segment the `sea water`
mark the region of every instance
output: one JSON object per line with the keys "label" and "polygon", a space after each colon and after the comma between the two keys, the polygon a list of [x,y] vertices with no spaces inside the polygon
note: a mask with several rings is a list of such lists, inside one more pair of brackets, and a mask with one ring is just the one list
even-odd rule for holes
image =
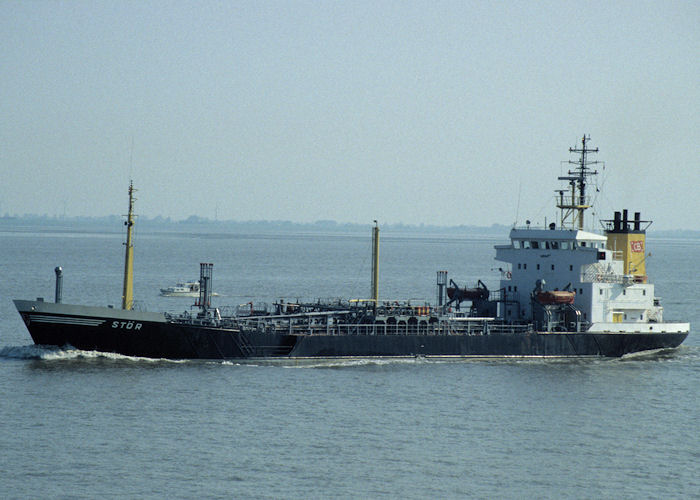
{"label": "sea water", "polygon": [[[63,302],[120,306],[124,238],[120,234],[24,230],[1,232],[0,328],[0,498],[546,498],[687,498],[700,496],[700,435],[697,424],[700,408],[700,342],[693,332],[679,349],[600,360],[378,361],[366,360],[256,363],[152,360],[72,350],[36,348],[12,304],[12,298],[53,300],[56,265],[64,268]],[[135,256],[135,295],[140,309],[187,311],[193,299],[158,297],[159,288],[198,277],[200,262],[214,262],[213,286],[218,306],[279,299],[360,298],[370,295],[370,234],[147,234],[137,233]],[[435,302],[436,270],[445,270],[460,286],[473,286],[478,278],[494,289],[500,276],[492,247],[504,238],[383,234],[380,255],[380,298]],[[695,264],[700,261],[700,241],[648,239],[647,270],[665,307],[665,318],[691,321],[693,329],[700,325]]]}

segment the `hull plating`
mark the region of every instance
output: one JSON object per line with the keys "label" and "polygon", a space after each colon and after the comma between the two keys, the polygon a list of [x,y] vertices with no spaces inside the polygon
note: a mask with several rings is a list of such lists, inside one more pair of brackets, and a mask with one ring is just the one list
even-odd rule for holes
{"label": "hull plating", "polygon": [[616,357],[635,352],[678,347],[685,339],[689,332],[659,333],[583,333],[563,332],[503,333],[483,335],[428,335],[422,334],[384,335],[303,335],[271,334],[255,331],[242,333],[238,330],[170,322],[161,314],[25,301],[15,302],[35,343],[41,345],[63,346],[70,345],[78,349],[117,353],[130,356],[176,359],[226,359],[286,357],[291,358],[402,357],[422,356],[429,357]]}

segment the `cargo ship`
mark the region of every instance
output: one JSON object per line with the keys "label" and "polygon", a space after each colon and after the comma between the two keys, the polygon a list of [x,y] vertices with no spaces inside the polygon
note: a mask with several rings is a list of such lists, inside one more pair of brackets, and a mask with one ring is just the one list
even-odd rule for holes
{"label": "cargo ship", "polygon": [[384,358],[617,357],[643,351],[677,348],[690,332],[689,322],[663,320],[664,311],[646,274],[646,230],[652,222],[643,220],[637,211],[630,217],[627,210],[615,212],[612,219],[601,221],[601,232],[584,231],[584,215],[591,206],[587,187],[590,178],[597,174],[591,156],[599,151],[589,146],[590,138],[584,135],[579,146],[568,149],[577,155],[566,175],[558,178],[568,186],[556,192],[560,219],[542,228],[527,225],[510,229],[510,243],[495,246],[496,259],[503,263],[498,290],[491,290],[480,280],[475,287],[461,287],[447,276],[447,271],[437,271],[435,304],[380,300],[378,290],[379,226],[372,227],[372,271],[369,297],[328,302],[278,302],[265,307],[240,306],[227,313],[211,304],[213,263],[201,263],[197,299],[191,312],[176,314],[133,310],[133,183],[129,187],[129,209],[126,222],[125,267],[121,309],[64,304],[61,299],[62,278],[60,268],[56,269],[56,302],[40,300],[15,300],[15,305],[36,345],[61,346],[141,357],[175,359]]}

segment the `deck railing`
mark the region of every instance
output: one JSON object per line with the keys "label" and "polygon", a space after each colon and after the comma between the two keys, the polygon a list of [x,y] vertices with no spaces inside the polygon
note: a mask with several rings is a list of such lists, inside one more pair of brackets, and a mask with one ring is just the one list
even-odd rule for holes
{"label": "deck railing", "polygon": [[395,323],[390,324],[368,323],[296,323],[288,321],[270,321],[262,319],[255,321],[238,321],[233,327],[245,332],[254,333],[300,335],[336,335],[340,336],[361,335],[425,335],[430,336],[453,335],[484,335],[500,333],[527,333],[533,331],[532,325],[507,325],[495,322],[489,318],[475,320],[471,319],[467,321],[452,321],[448,320],[431,323]]}

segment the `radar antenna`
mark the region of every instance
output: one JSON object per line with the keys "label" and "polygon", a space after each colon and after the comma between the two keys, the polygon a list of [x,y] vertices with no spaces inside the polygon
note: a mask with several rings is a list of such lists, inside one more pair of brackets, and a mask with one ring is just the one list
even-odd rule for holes
{"label": "radar antenna", "polygon": [[557,179],[568,181],[571,189],[569,193],[564,190],[558,190],[559,198],[557,206],[561,211],[561,227],[573,229],[577,228],[582,230],[584,226],[584,213],[586,209],[590,208],[589,198],[586,194],[586,178],[598,174],[597,170],[592,170],[591,166],[600,163],[597,161],[590,161],[587,156],[591,153],[598,153],[598,148],[589,148],[587,144],[590,140],[590,136],[583,135],[581,148],[569,148],[569,153],[580,153],[579,159],[575,161],[569,160],[568,163],[577,166],[568,171],[569,176],[561,176]]}

